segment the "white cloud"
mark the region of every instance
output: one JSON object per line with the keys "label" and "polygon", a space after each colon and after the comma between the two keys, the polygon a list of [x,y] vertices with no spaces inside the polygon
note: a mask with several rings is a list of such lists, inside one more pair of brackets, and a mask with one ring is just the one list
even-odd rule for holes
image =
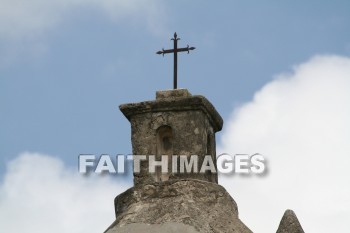
{"label": "white cloud", "polygon": [[255,232],[275,232],[284,211],[289,208],[294,210],[306,232],[348,232],[348,222],[350,214],[350,176],[348,172],[350,161],[350,58],[337,56],[316,56],[305,63],[295,67],[292,73],[279,75],[255,94],[254,99],[235,110],[226,125],[219,148],[220,152],[237,153],[253,153],[258,152],[264,155],[268,162],[269,173],[263,177],[221,177],[220,180],[237,202],[242,220]]}
{"label": "white cloud", "polygon": [[[237,176],[220,178],[220,183],[224,185],[238,203],[241,219],[255,232],[275,232],[285,209],[290,208],[295,211],[306,232],[347,232],[350,213],[350,177],[347,171],[350,161],[350,102],[350,58],[335,56],[317,56],[303,64],[295,67],[293,73],[280,75],[257,92],[253,100],[237,109],[226,123],[219,148],[222,152],[235,153],[262,153],[268,160],[269,173],[265,176],[244,178]],[[53,232],[101,232],[114,220],[113,197],[126,189],[126,185],[113,182],[107,178],[86,179],[65,167],[59,159],[44,155],[24,153],[8,165],[8,169],[0,188],[0,229],[6,232]]]}
{"label": "white cloud", "polygon": [[16,39],[24,37],[29,38],[35,37],[52,28],[70,16],[76,10],[80,11],[86,9],[98,10],[103,12],[114,21],[118,22],[121,19],[127,17],[129,21],[136,20],[155,32],[159,29],[162,22],[159,17],[163,16],[161,3],[157,0],[136,0],[132,1],[128,0],[52,0],[48,1],[44,0],[33,0],[29,1],[23,0],[0,0],[0,37],[7,38]]}
{"label": "white cloud", "polygon": [[29,153],[24,153],[9,163],[7,167],[7,171],[3,182],[0,187],[0,228],[2,232],[14,233],[21,232],[30,232],[43,233],[49,232],[56,233],[68,232],[75,233],[98,232],[102,232],[115,220],[113,201],[116,195],[127,189],[127,185],[113,181],[108,177],[84,177],[76,171],[65,167],[62,161],[56,158],[45,155]]}
{"label": "white cloud", "polygon": [[48,0],[0,0],[0,68],[10,66],[19,59],[27,59],[33,63],[34,58],[41,58],[47,52],[47,45],[46,40],[49,32],[55,30],[60,23],[70,20],[74,20],[74,15],[81,15],[81,12],[97,13],[92,16],[102,15],[112,22],[125,24],[131,27],[136,25],[147,29],[154,34],[161,34],[165,29],[164,25],[165,19],[165,12],[163,4],[160,0]]}

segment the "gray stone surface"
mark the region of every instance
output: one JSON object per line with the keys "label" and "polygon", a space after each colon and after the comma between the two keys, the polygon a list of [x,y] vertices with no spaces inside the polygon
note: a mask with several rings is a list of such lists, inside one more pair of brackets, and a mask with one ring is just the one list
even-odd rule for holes
{"label": "gray stone surface", "polygon": [[[238,218],[238,211],[236,203],[223,187],[215,183],[198,180],[169,180],[169,181],[131,188],[115,198],[116,221],[106,231],[106,233],[121,232],[136,232],[141,223],[142,226],[151,225],[146,228],[154,232],[167,232],[162,230],[165,226],[180,227],[178,232],[195,232],[212,233],[220,232],[224,233],[238,232],[242,233],[251,232]],[[170,228],[168,232],[172,232]]]}
{"label": "gray stone surface", "polygon": [[152,224],[154,225],[139,223],[134,223],[119,227],[115,227],[109,230],[108,233],[180,233],[199,233],[194,227],[183,224],[182,223],[170,222],[171,223],[159,224]]}
{"label": "gray stone surface", "polygon": [[[237,205],[233,199],[222,186],[217,184],[217,174],[209,172],[202,174],[188,173],[184,174],[174,173],[169,170],[165,173],[155,172],[150,174],[148,161],[141,162],[141,173],[134,173],[134,187],[117,196],[115,200],[115,208],[116,220],[104,233],[173,233],[177,232],[186,233],[248,233],[252,232],[239,218]],[[193,96],[185,89],[160,91],[156,92],[156,100],[121,105],[120,109],[131,124],[131,131],[132,149],[134,155],[155,155],[158,161],[165,154],[171,162],[174,155],[200,155],[199,163],[208,153],[214,159],[216,168],[216,152],[215,133],[221,130],[223,125],[223,120],[210,102],[204,96]],[[280,223],[277,233],[304,233],[303,229],[293,211],[287,209]]]}
{"label": "gray stone surface", "polygon": [[[205,97],[200,95],[196,95],[192,96],[190,93],[186,94],[169,94],[172,93],[178,93],[176,92],[184,93],[188,92],[181,89],[179,90],[175,90],[169,91],[170,93],[166,94],[166,92],[162,94],[158,94],[158,99],[151,101],[147,101],[136,103],[122,104],[119,108],[123,113],[129,120],[133,115],[145,113],[150,112],[156,112],[179,111],[195,111],[199,110],[206,114],[211,123],[215,129],[215,132],[220,131],[223,125],[223,120],[215,108]],[[176,96],[176,98],[172,97]]]}
{"label": "gray stone surface", "polygon": [[276,233],[304,233],[304,231],[301,226],[296,215],[295,215],[294,211],[290,210],[286,210],[280,222],[278,229]]}
{"label": "gray stone surface", "polygon": [[[153,101],[148,101],[121,105],[120,109],[126,117],[131,122],[131,137],[133,154],[138,155],[155,155],[159,161],[161,155],[169,155],[169,161],[173,161],[171,155],[199,155],[199,164],[201,164],[205,155],[211,155],[214,162],[216,162],[215,133],[222,129],[223,121],[221,117],[210,102],[204,96],[192,96],[186,89],[177,89],[179,90],[163,91],[157,92],[157,99]],[[170,171],[165,175],[150,174],[148,161],[141,162],[141,173],[134,173],[134,185],[142,185],[165,180],[191,178],[203,180],[217,183],[217,173],[187,174],[181,174]],[[168,149],[164,151],[160,142],[159,136],[160,128],[169,126],[171,138],[167,138],[169,144]],[[173,166],[169,162],[169,167]]]}
{"label": "gray stone surface", "polygon": [[178,98],[188,97],[192,96],[187,89],[176,89],[174,90],[167,90],[157,91],[156,93],[156,97],[157,101],[159,99]]}

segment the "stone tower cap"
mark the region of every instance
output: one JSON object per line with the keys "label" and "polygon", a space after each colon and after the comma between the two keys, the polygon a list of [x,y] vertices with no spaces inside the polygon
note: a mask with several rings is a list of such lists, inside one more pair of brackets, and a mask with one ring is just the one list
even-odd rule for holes
{"label": "stone tower cap", "polygon": [[293,210],[288,210],[290,209],[286,210],[280,222],[280,224],[276,233],[304,233],[304,230],[303,230],[299,221],[296,215]]}
{"label": "stone tower cap", "polygon": [[192,96],[190,92],[186,89],[173,89],[169,90],[165,90],[157,91],[156,93],[156,97],[157,101],[159,99],[176,98],[190,97]]}
{"label": "stone tower cap", "polygon": [[156,100],[152,101],[147,101],[136,103],[121,104],[119,107],[121,111],[129,121],[133,115],[151,112],[181,111],[201,110],[206,114],[213,128],[216,132],[221,130],[223,125],[223,120],[215,108],[204,96],[198,95],[193,96],[189,93],[187,89],[177,89],[173,90],[165,90],[156,92]]}

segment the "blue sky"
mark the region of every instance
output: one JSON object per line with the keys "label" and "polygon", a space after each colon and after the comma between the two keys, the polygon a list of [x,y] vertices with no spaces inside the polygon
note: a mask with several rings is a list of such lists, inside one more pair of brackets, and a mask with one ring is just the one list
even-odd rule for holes
{"label": "blue sky", "polygon": [[[5,162],[24,151],[38,151],[63,157],[68,164],[75,166],[77,153],[130,153],[129,125],[117,108],[122,103],[153,99],[156,90],[172,88],[172,56],[162,57],[154,53],[160,49],[172,46],[170,39],[176,30],[179,34],[181,46],[189,45],[198,47],[191,55],[181,54],[179,58],[179,87],[188,88],[193,94],[202,94],[212,101],[224,118],[228,117],[233,107],[252,98],[253,93],[272,78],[277,73],[288,70],[295,64],[303,61],[316,54],[331,54],[350,55],[350,32],[347,28],[350,22],[349,4],[345,1],[278,2],[270,2],[224,1],[220,3],[197,1],[178,1],[174,2],[155,2],[158,12],[152,12],[149,21],[157,26],[153,28],[143,21],[142,16],[126,15],[114,20],[104,12],[91,7],[71,9],[61,13],[59,22],[43,29],[18,35],[16,39],[3,37],[0,42],[3,64],[0,70],[1,94],[1,171]],[[9,61],[5,61],[9,57],[14,57]]]}
{"label": "blue sky", "polygon": [[[188,54],[184,53],[179,55],[178,87],[187,88],[191,93],[205,95],[215,106],[224,119],[224,128],[229,125],[235,110],[253,100],[256,93],[280,74],[292,74],[295,66],[306,62],[316,55],[334,55],[346,58],[350,56],[350,3],[346,1],[185,1],[114,1],[110,0],[96,1],[54,1],[50,3],[39,0],[35,2],[0,0],[0,51],[0,176],[3,180],[7,173],[6,165],[24,152],[46,154],[62,160],[68,169],[77,169],[77,155],[82,153],[103,154],[131,153],[130,126],[118,108],[119,104],[155,99],[155,91],[172,88],[172,56],[158,56],[155,51],[173,46],[170,40],[175,30],[181,39],[178,46],[195,46],[196,50]],[[230,133],[217,133],[217,141],[226,149],[223,137]]]}

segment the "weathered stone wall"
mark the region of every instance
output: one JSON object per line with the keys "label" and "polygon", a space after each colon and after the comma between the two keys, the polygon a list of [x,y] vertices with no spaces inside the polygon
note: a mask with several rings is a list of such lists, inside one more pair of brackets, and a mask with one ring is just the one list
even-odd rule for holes
{"label": "weathered stone wall", "polygon": [[[198,170],[200,170],[204,156],[209,154],[212,155],[214,163],[216,162],[215,141],[215,133],[221,129],[223,123],[222,119],[210,102],[202,96],[191,96],[187,90],[171,90],[173,91],[157,92],[157,99],[154,101],[148,101],[121,105],[120,109],[129,120],[131,124],[131,135],[133,154],[138,155],[156,155],[160,161],[159,146],[159,140],[157,140],[157,133],[159,128],[165,126],[170,127],[172,131],[171,148],[171,152],[169,159],[169,168],[171,168],[171,155],[199,155],[199,163]],[[141,173],[134,173],[134,185],[139,185],[148,184],[157,181],[157,174],[150,174],[148,160],[141,163]],[[169,171],[167,179],[179,179],[190,178],[208,181],[217,183],[217,174],[209,172],[203,174],[195,173],[182,174]],[[178,162],[178,171],[180,171]]]}
{"label": "weathered stone wall", "polygon": [[[135,187],[130,189],[115,198],[116,221],[106,230],[106,233],[125,232],[143,232],[137,230],[143,227],[144,232],[174,232],[229,233],[245,233],[252,232],[238,219],[238,211],[236,203],[223,187],[217,184],[210,182],[195,180],[169,180],[169,181],[142,186]],[[178,231],[171,231],[174,226]]]}
{"label": "weathered stone wall", "polygon": [[[206,144],[208,133],[213,131],[208,120],[200,110],[196,111],[190,111],[176,112],[172,111],[164,112],[139,114],[134,116],[131,119],[132,131],[132,142],[133,154],[140,155],[157,155],[157,129],[165,125],[170,126],[173,131],[173,155],[199,155],[199,164],[201,164],[203,156],[207,154],[207,146]],[[153,176],[149,172],[148,167],[149,165],[147,161],[141,163],[141,174],[134,174],[135,184],[136,185],[154,182]],[[203,180],[212,181],[216,181],[216,174],[210,174],[215,177],[213,178],[206,174],[177,174],[169,172],[170,179],[190,177]]]}

